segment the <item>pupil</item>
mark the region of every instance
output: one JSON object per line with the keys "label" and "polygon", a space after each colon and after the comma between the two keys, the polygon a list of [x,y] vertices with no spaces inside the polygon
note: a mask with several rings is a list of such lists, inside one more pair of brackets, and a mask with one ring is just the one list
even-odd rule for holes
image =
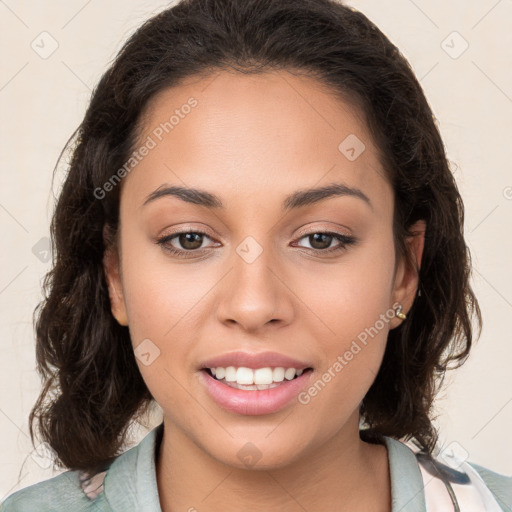
{"label": "pupil", "polygon": [[[310,243],[313,248],[317,249],[328,248],[330,245],[332,240],[332,236],[327,234],[320,233],[316,233],[312,235],[310,235]],[[315,246],[320,240],[320,246],[315,247]],[[327,244],[326,242],[327,239]]]}
{"label": "pupil", "polygon": [[197,233],[187,233],[179,235],[180,243],[185,249],[196,249],[202,246],[202,242],[201,235]]}

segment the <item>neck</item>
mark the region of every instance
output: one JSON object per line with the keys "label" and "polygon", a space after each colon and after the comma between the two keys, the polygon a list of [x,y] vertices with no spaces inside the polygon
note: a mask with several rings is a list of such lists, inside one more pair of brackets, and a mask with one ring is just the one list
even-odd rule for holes
{"label": "neck", "polygon": [[211,512],[259,511],[264,510],[271,512],[294,512],[302,510],[338,510],[387,512],[391,511],[390,477],[386,446],[364,442],[359,438],[358,421],[350,431],[343,429],[324,443],[285,466],[268,470],[241,469],[228,465],[209,455],[169,421],[164,420],[164,432],[158,451],[156,463],[157,481],[162,512],[192,511]]}

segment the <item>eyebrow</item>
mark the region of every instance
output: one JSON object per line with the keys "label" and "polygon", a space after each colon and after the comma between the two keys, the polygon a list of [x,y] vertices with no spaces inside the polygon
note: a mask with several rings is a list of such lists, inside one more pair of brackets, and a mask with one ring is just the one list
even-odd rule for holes
{"label": "eyebrow", "polygon": [[[333,183],[323,187],[304,189],[298,190],[285,198],[281,207],[285,211],[296,209],[313,204],[332,197],[341,197],[345,196],[354,197],[361,199],[372,209],[373,209],[370,199],[361,190],[338,183]],[[170,196],[176,197],[185,202],[205,207],[209,209],[223,209],[224,206],[220,198],[214,194],[200,189],[177,186],[161,186],[146,197],[143,206],[160,198]]]}

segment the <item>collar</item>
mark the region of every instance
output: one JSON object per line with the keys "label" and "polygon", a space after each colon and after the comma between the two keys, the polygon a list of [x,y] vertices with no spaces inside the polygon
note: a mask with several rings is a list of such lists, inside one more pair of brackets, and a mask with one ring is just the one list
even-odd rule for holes
{"label": "collar", "polygon": [[388,452],[391,486],[392,508],[391,512],[407,511],[408,512],[426,512],[426,508],[423,477],[422,477],[415,454],[410,448],[403,443],[390,437],[383,436],[384,441]]}
{"label": "collar", "polygon": [[107,472],[104,482],[104,489],[105,497],[113,512],[125,512],[129,510],[136,510],[140,512],[161,512],[156,475],[155,458],[157,448],[162,438],[163,422],[148,433],[139,443],[122,454],[114,460]]}
{"label": "collar", "polygon": [[[145,436],[139,443],[116,458],[107,472],[104,482],[104,489],[105,497],[113,512],[124,512],[128,510],[136,510],[140,512],[162,512],[160,506],[156,476],[155,455],[162,438],[163,426],[163,421]],[[388,453],[390,472],[392,504],[392,512],[426,512],[423,479],[415,456],[412,450],[403,443],[390,437],[383,436]]]}

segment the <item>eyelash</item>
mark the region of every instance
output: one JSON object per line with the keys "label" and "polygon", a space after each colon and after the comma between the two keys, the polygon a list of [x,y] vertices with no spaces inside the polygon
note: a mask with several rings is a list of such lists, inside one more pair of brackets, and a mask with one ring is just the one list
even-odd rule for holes
{"label": "eyelash", "polygon": [[[157,239],[156,243],[162,247],[166,251],[176,256],[184,258],[195,257],[199,253],[203,253],[206,248],[191,250],[183,250],[177,249],[168,244],[170,241],[180,235],[190,233],[201,235],[211,238],[207,233],[197,230],[183,230],[169,235],[165,235]],[[356,238],[354,237],[338,233],[325,231],[312,231],[312,232],[301,235],[298,240],[316,234],[321,234],[331,236],[340,242],[340,245],[326,249],[315,249],[304,247],[301,248],[322,255],[336,253],[348,248],[347,247],[356,243]]]}

